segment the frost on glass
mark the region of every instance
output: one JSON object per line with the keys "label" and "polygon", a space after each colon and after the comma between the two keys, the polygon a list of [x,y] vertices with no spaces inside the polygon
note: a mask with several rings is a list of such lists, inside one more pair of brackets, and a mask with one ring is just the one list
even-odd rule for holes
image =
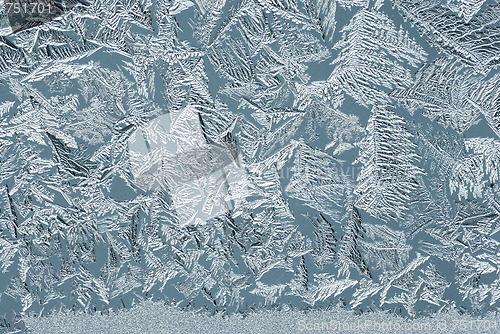
{"label": "frost on glass", "polygon": [[[379,316],[385,312],[404,321],[452,317],[493,317],[500,304],[500,187],[500,82],[499,78],[500,14],[498,2],[491,0],[163,0],[63,1],[57,14],[41,21],[33,17],[20,26],[13,25],[9,11],[25,9],[4,1],[0,5],[0,325],[4,331],[18,332],[30,327],[47,333],[47,319],[63,319],[68,311],[99,321],[107,313],[155,308],[174,317],[194,311],[203,318],[250,321],[256,314],[274,316],[269,310],[282,312],[284,319],[302,320],[303,311],[333,314]],[[214,330],[229,326],[220,320]]]}

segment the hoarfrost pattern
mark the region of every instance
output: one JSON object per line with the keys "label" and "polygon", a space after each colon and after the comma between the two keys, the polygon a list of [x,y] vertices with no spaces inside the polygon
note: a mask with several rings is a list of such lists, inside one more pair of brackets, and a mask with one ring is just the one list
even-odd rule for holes
{"label": "hoarfrost pattern", "polygon": [[47,314],[52,310],[73,309],[93,313],[158,299],[179,308],[223,315],[269,309],[321,309],[335,305],[356,311],[391,310],[409,318],[455,310],[480,315],[498,311],[500,300],[500,73],[500,5],[497,1],[335,0],[158,0],[92,0],[65,3],[64,13],[33,26],[9,27],[9,5],[0,4],[0,313],[4,330],[18,331],[22,326],[21,318],[32,312]]}

